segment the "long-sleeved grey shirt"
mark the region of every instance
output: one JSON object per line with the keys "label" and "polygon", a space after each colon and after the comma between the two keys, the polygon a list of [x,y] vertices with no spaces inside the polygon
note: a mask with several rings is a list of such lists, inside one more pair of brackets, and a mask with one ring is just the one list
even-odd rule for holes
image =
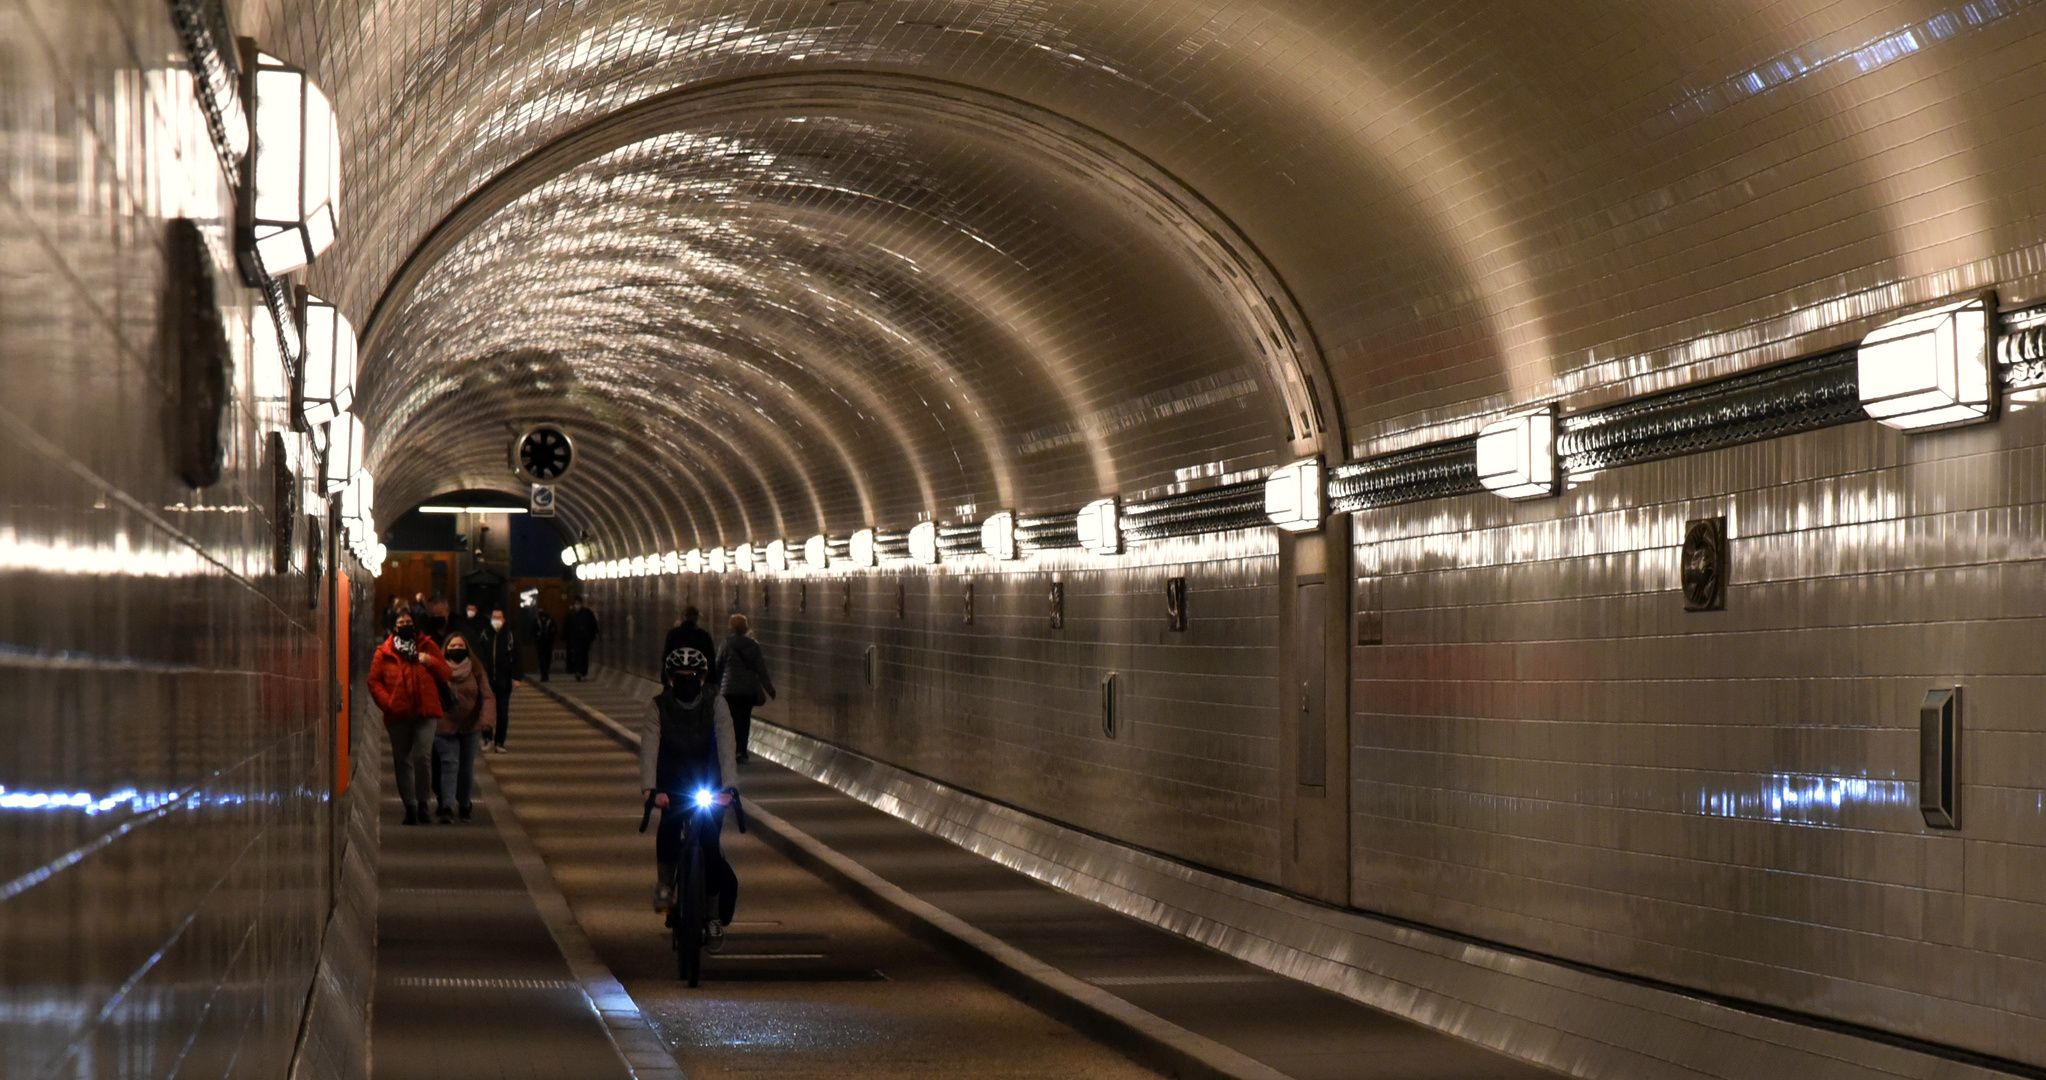
{"label": "long-sleeved grey shirt", "polygon": [[[713,693],[717,755],[723,786],[736,790],[738,775],[736,767],[735,734],[729,708],[720,696]],[[649,698],[642,723],[639,755],[643,790],[655,788],[661,736],[661,717],[658,705]]]}

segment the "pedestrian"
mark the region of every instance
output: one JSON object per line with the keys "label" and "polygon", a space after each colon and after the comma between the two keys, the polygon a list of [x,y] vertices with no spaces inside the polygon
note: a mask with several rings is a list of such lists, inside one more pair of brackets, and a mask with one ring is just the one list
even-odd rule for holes
{"label": "pedestrian", "polygon": [[492,752],[505,753],[509,704],[513,688],[523,679],[522,660],[515,633],[509,625],[502,608],[492,610],[488,624],[476,635],[476,658],[482,662],[484,671],[495,699],[495,719]]}
{"label": "pedestrian", "polygon": [[422,633],[408,610],[397,617],[392,635],[375,650],[368,679],[370,693],[381,713],[392,743],[396,786],[405,810],[404,825],[429,824],[430,758],[437,722],[443,713],[441,690],[453,674],[437,645]]}
{"label": "pedestrian", "polygon": [[[678,648],[686,647],[696,649],[708,658],[715,657],[718,651],[712,635],[699,624],[700,613],[697,607],[691,604],[685,607],[682,621],[668,631],[661,655],[661,664]],[[718,686],[719,673],[714,663],[707,681],[708,685]]]}
{"label": "pedestrian", "polygon": [[751,714],[755,707],[764,704],[775,696],[775,690],[768,672],[760,645],[750,634],[749,622],[746,615],[735,613],[730,617],[730,632],[718,654],[717,667],[722,673],[721,692],[732,716],[737,761],[750,761],[749,744]]}
{"label": "pedestrian", "polygon": [[[447,629],[449,637],[458,632],[472,639],[483,630],[484,624],[480,617],[477,605],[472,601],[463,605],[463,613],[457,621]],[[442,645],[445,649],[445,640]]]}
{"label": "pedestrian", "polygon": [[437,644],[444,641],[446,633],[450,628],[450,611],[448,600],[437,591],[429,600],[427,606],[427,619],[421,627],[422,632],[433,639]]}
{"label": "pedestrian", "polygon": [[540,681],[547,683],[552,665],[557,625],[543,606],[536,611],[533,621],[533,638],[537,655],[540,677]]}
{"label": "pedestrian", "polygon": [[458,631],[450,634],[444,652],[451,674],[448,685],[454,699],[454,709],[445,712],[436,725],[435,741],[437,818],[443,824],[454,823],[458,810],[460,823],[471,822],[475,760],[482,740],[490,737],[495,726],[496,706],[490,683],[472,653],[468,636]]}
{"label": "pedestrian", "polygon": [[600,632],[597,619],[593,612],[582,604],[580,597],[570,600],[570,607],[564,628],[567,651],[567,671],[582,682],[588,672],[590,651]]}
{"label": "pedestrian", "polygon": [[401,597],[393,594],[383,616],[383,628],[387,636],[395,629],[396,619],[399,614],[407,609]]}
{"label": "pedestrian", "polygon": [[426,594],[422,592],[416,592],[409,610],[416,624],[423,632],[427,625],[429,611],[426,599]]}

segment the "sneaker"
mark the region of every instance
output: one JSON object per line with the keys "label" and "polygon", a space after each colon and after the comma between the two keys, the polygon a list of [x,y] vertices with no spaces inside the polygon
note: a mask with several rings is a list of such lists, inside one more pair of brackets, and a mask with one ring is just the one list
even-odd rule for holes
{"label": "sneaker", "polygon": [[454,812],[452,808],[444,806],[437,811],[437,819],[440,824],[453,824],[455,819]]}
{"label": "sneaker", "polygon": [[713,953],[719,953],[725,945],[725,926],[719,921],[714,919],[709,922],[708,929],[708,936],[705,946],[706,951]]}
{"label": "sneaker", "polygon": [[672,885],[665,882],[656,886],[653,898],[653,909],[658,912],[664,912],[670,907],[674,899],[674,889]]}
{"label": "sneaker", "polygon": [[460,807],[458,818],[459,822],[463,824],[469,824],[472,820],[472,805],[468,804],[464,804]]}
{"label": "sneaker", "polygon": [[405,808],[404,818],[401,824],[407,826],[416,825],[419,821],[417,810],[412,805],[407,805]]}

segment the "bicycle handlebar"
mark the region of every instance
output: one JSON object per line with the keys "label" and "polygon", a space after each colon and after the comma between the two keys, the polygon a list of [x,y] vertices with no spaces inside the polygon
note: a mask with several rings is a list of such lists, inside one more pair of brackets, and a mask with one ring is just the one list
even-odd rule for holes
{"label": "bicycle handlebar", "polygon": [[[748,831],[747,822],[742,801],[735,789],[731,791],[732,800],[731,807],[735,813],[738,829],[742,834]],[[656,805],[655,801],[656,793],[649,793],[644,802],[642,815],[637,832],[645,833]]]}

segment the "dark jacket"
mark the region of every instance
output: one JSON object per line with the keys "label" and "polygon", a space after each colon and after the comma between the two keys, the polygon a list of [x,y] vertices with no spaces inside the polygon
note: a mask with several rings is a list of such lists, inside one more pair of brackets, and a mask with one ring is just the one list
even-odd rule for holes
{"label": "dark jacket", "polygon": [[657,671],[663,669],[667,656],[679,648],[690,647],[698,649],[714,666],[706,680],[708,685],[718,686],[718,673],[715,664],[718,654],[717,646],[709,632],[694,621],[678,624],[667,632],[661,655],[654,666]]}
{"label": "dark jacket", "polygon": [[416,638],[418,660],[407,660],[397,650],[394,638],[387,638],[374,654],[368,679],[369,690],[386,723],[441,717],[442,711],[437,683],[447,681],[452,673],[439,648],[431,639],[422,634]]}
{"label": "dark jacket", "polygon": [[532,619],[532,632],[536,646],[542,652],[551,651],[558,627],[556,623],[545,610],[538,610]]}
{"label": "dark jacket", "polygon": [[719,790],[738,786],[731,714],[719,695],[705,691],[693,703],[681,703],[666,691],[649,702],[642,724],[640,754],[642,789],[687,794],[698,786]]}
{"label": "dark jacket", "polygon": [[523,679],[521,652],[509,624],[502,630],[493,629],[487,621],[471,640],[475,646],[474,653],[494,687],[501,688],[513,681]]}
{"label": "dark jacket", "polygon": [[568,614],[564,628],[567,646],[572,649],[586,649],[600,634],[597,618],[589,608],[584,607],[573,610]]}
{"label": "dark jacket", "polygon": [[775,688],[768,674],[762,650],[758,642],[747,633],[735,632],[726,638],[717,660],[717,668],[722,673],[721,694],[739,697],[755,696],[764,691],[767,697],[775,697]]}
{"label": "dark jacket", "polygon": [[437,734],[453,735],[477,732],[489,733],[494,730],[495,712],[495,698],[488,680],[484,678],[473,656],[451,666],[449,685],[456,699],[454,712],[442,715],[436,727]]}

